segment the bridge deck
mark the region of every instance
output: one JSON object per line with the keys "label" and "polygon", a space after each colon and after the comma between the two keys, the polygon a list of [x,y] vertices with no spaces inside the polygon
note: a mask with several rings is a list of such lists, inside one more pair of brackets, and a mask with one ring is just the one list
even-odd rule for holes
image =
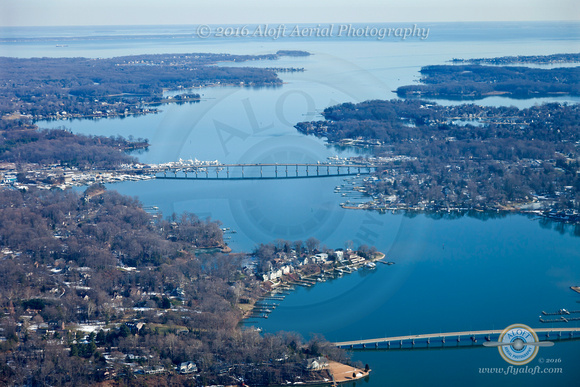
{"label": "bridge deck", "polygon": [[312,167],[347,168],[378,168],[381,164],[367,163],[336,164],[330,163],[241,163],[195,164],[179,164],[174,164],[158,165],[150,166],[150,169],[156,170],[173,169],[185,169],[192,168],[190,169],[209,168],[222,168],[257,167]]}
{"label": "bridge deck", "polygon": [[378,168],[371,164],[341,164],[319,163],[257,163],[253,164],[208,164],[190,165],[186,164],[166,165],[161,165],[143,170],[143,173],[151,174],[160,179],[186,179],[209,180],[253,180],[311,178],[350,176],[371,174]]}
{"label": "bridge deck", "polygon": [[[500,335],[504,330],[482,330],[478,331],[466,331],[456,332],[440,333],[424,334],[390,337],[338,342],[332,343],[339,347],[349,347],[357,345],[372,345],[380,343],[427,339],[455,337],[463,336],[468,337],[486,335]],[[565,333],[580,332],[580,327],[576,328],[564,328],[560,329],[556,328],[542,328],[532,329],[537,333]]]}
{"label": "bridge deck", "polygon": [[[317,178],[336,177],[341,177],[356,176],[360,173],[342,173],[340,174],[324,174],[302,175],[294,176],[296,175],[262,176],[247,176],[243,177],[237,176],[224,176],[223,174],[219,177],[206,176],[204,174],[197,177],[192,175],[184,176],[179,175],[175,176],[170,175],[164,176],[155,175],[155,179],[166,180],[264,180],[309,179]],[[360,175],[369,174],[361,172]]]}

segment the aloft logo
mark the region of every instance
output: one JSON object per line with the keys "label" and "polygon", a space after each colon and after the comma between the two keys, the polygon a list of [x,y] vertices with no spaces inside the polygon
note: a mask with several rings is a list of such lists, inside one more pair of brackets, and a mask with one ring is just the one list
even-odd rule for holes
{"label": "aloft logo", "polygon": [[482,345],[489,347],[497,347],[500,354],[505,361],[513,365],[523,365],[527,364],[533,360],[537,354],[540,346],[545,347],[555,344],[549,341],[544,341],[540,342],[537,335],[533,329],[523,324],[513,324],[504,329],[500,335],[497,342],[486,342]]}

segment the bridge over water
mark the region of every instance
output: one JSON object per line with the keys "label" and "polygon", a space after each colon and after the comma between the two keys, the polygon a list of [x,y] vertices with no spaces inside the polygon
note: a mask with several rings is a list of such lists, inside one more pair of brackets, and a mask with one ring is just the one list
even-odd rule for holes
{"label": "bridge over water", "polygon": [[[486,341],[497,341],[503,330],[482,330],[478,331],[468,331],[412,335],[369,339],[338,342],[332,343],[340,348],[349,349],[416,349],[454,347],[459,347],[480,345]],[[539,328],[534,329],[540,341],[580,340],[580,328]]]}
{"label": "bridge over water", "polygon": [[283,164],[275,163],[231,164],[219,164],[160,166],[148,170],[158,179],[188,179],[211,180],[245,180],[278,179],[315,178],[360,175],[368,175],[377,170],[378,165],[372,164],[344,164],[322,163],[287,163]]}

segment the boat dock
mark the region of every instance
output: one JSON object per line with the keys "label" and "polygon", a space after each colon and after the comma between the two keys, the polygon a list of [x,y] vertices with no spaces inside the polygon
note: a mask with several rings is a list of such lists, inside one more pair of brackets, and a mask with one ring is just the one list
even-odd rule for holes
{"label": "boat dock", "polygon": [[580,321],[580,317],[567,317],[561,316],[560,318],[556,319],[543,319],[541,316],[538,320],[542,323],[557,323],[562,322],[567,323],[571,321]]}
{"label": "boat dock", "polygon": [[542,315],[567,315],[580,313],[580,310],[570,311],[569,311],[565,309],[560,309],[559,311],[555,312],[548,312],[542,311]]}

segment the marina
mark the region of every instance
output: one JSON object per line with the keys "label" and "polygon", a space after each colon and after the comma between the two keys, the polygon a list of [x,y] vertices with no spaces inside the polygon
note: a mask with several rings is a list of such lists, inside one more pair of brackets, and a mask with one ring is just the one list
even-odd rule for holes
{"label": "marina", "polygon": [[339,266],[329,269],[322,269],[320,273],[304,276],[299,273],[288,274],[278,281],[271,284],[272,290],[266,295],[259,299],[245,316],[245,324],[251,323],[255,319],[267,319],[269,316],[291,292],[295,291],[297,287],[303,287],[308,288],[320,283],[339,278],[346,274],[351,274],[360,269],[365,269],[371,271],[377,268],[376,261],[388,265],[394,264],[394,262],[384,262],[385,255],[381,253],[377,253],[377,258],[371,261],[365,260],[360,260],[356,263]]}

